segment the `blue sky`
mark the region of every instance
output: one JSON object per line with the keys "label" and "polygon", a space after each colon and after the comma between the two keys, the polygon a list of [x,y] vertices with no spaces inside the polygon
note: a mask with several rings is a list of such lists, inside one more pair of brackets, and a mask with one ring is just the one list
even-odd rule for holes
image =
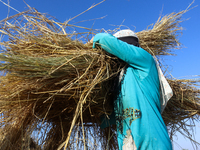
{"label": "blue sky", "polygon": [[[99,18],[105,16],[105,19],[100,19],[93,21],[88,21],[81,23],[81,25],[90,28],[99,29],[103,28],[106,30],[115,28],[114,25],[118,25],[122,24],[138,32],[147,28],[148,25],[155,23],[160,15],[164,15],[169,14],[172,12],[178,12],[187,8],[190,3],[192,3],[192,0],[106,0],[106,1],[85,13],[70,22],[73,23],[84,20]],[[170,66],[171,72],[174,77],[179,78],[185,77],[186,78],[191,78],[191,75],[200,75],[200,66],[199,68],[200,60],[199,56],[200,44],[199,46],[200,38],[200,31],[199,27],[200,21],[200,5],[200,1],[196,0],[192,6],[198,6],[183,15],[183,19],[189,19],[180,24],[184,27],[183,33],[180,37],[180,41],[183,45],[182,49],[176,51],[177,56],[170,56],[164,57],[165,63]],[[34,0],[26,0],[26,3],[32,7],[36,8],[40,12],[49,14],[53,16],[62,22],[74,17],[88,8],[93,4],[99,3],[102,0]],[[1,2],[8,3],[17,10],[21,12],[28,8],[22,0],[0,0],[0,20],[12,15],[18,13],[6,6]],[[182,137],[178,135],[175,139],[185,149],[192,150],[193,148],[190,144],[190,142],[185,141]],[[196,129],[196,133],[200,132],[200,123],[198,123]],[[196,138],[200,143],[200,136],[196,134]],[[176,145],[174,150],[180,150]]]}

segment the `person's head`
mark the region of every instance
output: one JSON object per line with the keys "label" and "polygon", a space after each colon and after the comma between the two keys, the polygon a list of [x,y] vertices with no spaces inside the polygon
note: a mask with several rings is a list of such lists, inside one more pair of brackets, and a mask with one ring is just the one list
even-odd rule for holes
{"label": "person's head", "polygon": [[129,44],[139,47],[139,40],[137,36],[132,30],[128,29],[123,29],[125,30],[121,30],[112,35],[114,36],[120,40]]}

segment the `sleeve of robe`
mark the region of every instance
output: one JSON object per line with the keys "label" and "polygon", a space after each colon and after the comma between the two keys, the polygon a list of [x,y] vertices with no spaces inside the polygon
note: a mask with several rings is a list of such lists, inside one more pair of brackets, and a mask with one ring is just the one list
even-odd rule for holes
{"label": "sleeve of robe", "polygon": [[105,33],[100,33],[96,34],[93,40],[93,48],[97,47],[95,46],[97,45],[102,46],[100,47],[109,53],[112,54],[117,57],[129,64],[129,65],[142,71],[147,72],[149,71],[149,67],[153,60],[152,56],[149,53],[143,49],[139,47],[134,46],[120,40],[113,36],[113,35]]}

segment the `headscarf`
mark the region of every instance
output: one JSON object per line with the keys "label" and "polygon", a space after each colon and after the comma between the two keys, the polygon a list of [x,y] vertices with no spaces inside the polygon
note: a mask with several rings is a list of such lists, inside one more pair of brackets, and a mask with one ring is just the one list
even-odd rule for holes
{"label": "headscarf", "polygon": [[127,43],[135,46],[140,47],[139,44],[139,40],[137,36],[132,30],[126,29],[125,30],[121,30],[115,33],[113,36],[117,37],[118,39]]}

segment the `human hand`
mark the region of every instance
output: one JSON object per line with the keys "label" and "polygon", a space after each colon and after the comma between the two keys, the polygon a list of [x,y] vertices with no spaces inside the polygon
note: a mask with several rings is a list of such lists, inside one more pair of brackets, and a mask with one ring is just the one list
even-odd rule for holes
{"label": "human hand", "polygon": [[92,37],[92,39],[88,42],[84,45],[87,45],[88,46],[93,44],[93,41],[94,37]]}

